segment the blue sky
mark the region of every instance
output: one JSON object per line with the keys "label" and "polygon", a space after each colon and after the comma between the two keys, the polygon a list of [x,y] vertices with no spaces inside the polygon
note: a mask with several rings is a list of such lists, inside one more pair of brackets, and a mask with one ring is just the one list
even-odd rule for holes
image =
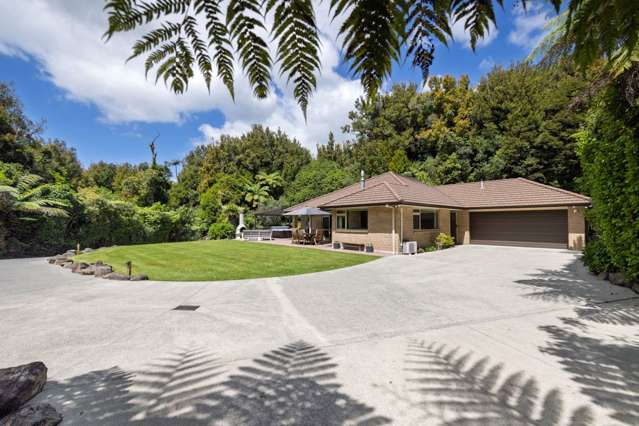
{"label": "blue sky", "polygon": [[[148,142],[159,132],[158,147],[160,161],[182,158],[195,144],[209,142],[223,134],[241,134],[254,123],[281,128],[311,149],[318,143],[324,143],[329,131],[333,130],[340,141],[345,138],[338,129],[347,122],[347,114],[361,91],[359,84],[340,63],[335,24],[331,24],[325,10],[319,9],[318,18],[323,34],[322,72],[317,92],[311,101],[309,119],[305,124],[290,92],[290,88],[277,81],[282,88],[263,101],[252,99],[248,85],[240,74],[237,78],[237,99],[234,104],[221,87],[214,85],[212,95],[208,95],[201,81],[194,82],[190,92],[181,96],[174,95],[161,86],[145,80],[139,63],[124,64],[133,35],[104,44],[100,38],[105,26],[101,0],[25,0],[17,3],[0,2],[0,80],[12,82],[28,114],[33,120],[46,120],[45,138],[60,138],[76,150],[84,166],[96,161],[131,162],[149,161]],[[494,65],[506,65],[525,58],[543,32],[543,24],[553,15],[549,7],[533,3],[526,13],[508,1],[503,10],[498,11],[498,26],[474,53],[469,49],[467,35],[460,24],[454,27],[455,38],[448,47],[438,46],[431,74],[469,75],[474,84]],[[422,75],[405,63],[395,66],[390,84],[410,81],[419,82]],[[22,16],[34,17],[26,23]]]}

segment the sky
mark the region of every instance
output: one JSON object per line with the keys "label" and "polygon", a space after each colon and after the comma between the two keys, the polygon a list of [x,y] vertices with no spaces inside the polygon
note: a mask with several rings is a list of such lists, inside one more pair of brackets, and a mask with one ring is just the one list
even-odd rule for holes
{"label": "sky", "polygon": [[[61,139],[77,151],[78,157],[84,166],[100,160],[119,163],[149,161],[148,143],[157,135],[158,159],[164,161],[183,158],[196,144],[213,143],[221,134],[240,135],[249,130],[253,123],[284,131],[314,152],[316,145],[326,143],[328,132],[333,131],[338,141],[348,139],[339,129],[348,122],[348,112],[352,110],[355,100],[363,94],[359,80],[351,75],[341,60],[338,35],[339,21],[330,21],[327,1],[317,2],[317,20],[321,33],[321,54],[322,70],[316,91],[311,99],[306,123],[286,81],[275,78],[276,89],[264,100],[254,99],[245,76],[237,70],[234,102],[219,81],[215,81],[209,94],[201,78],[197,77],[186,94],[176,95],[153,79],[145,79],[142,60],[125,61],[135,40],[136,33],[117,35],[107,43],[101,38],[107,26],[103,0],[0,0],[0,81],[11,82],[30,119],[45,122],[44,138]],[[497,25],[473,52],[462,23],[456,23],[453,28],[454,39],[445,46],[438,45],[430,75],[469,75],[474,85],[494,66],[506,66],[525,58],[543,35],[544,24],[555,15],[546,3],[531,3],[525,11],[511,1],[506,1],[504,8],[497,11]],[[421,73],[406,63],[394,65],[392,76],[383,86],[386,91],[395,83],[421,82]]]}

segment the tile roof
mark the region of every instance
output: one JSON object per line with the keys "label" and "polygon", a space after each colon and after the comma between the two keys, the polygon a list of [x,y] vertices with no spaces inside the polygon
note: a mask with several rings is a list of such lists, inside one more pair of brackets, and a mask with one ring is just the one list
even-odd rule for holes
{"label": "tile roof", "polygon": [[403,176],[390,172],[366,179],[365,189],[361,191],[359,182],[338,190],[306,201],[286,209],[288,211],[307,206],[325,208],[391,204],[403,204],[440,207],[463,208],[488,208],[535,207],[578,205],[589,205],[591,201],[588,197],[521,178],[508,179],[489,181],[481,182],[434,186],[427,186],[413,178]]}
{"label": "tile roof", "polygon": [[506,179],[479,182],[455,184],[438,186],[440,190],[449,196],[462,202],[464,208],[541,207],[576,205],[587,205],[591,204],[590,198],[573,192],[546,185],[523,178]]}

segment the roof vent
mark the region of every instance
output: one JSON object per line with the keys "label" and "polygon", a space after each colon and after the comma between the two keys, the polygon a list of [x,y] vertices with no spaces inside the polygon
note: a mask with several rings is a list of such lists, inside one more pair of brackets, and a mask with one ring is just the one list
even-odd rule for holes
{"label": "roof vent", "polygon": [[480,182],[480,189],[483,190],[484,188],[484,182],[482,179]]}
{"label": "roof vent", "polygon": [[360,190],[364,190],[365,188],[365,174],[364,170],[361,170],[360,173]]}

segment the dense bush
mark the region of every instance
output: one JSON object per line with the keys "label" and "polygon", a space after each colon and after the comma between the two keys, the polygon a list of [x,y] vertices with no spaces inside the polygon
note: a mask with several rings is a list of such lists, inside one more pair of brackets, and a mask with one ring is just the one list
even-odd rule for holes
{"label": "dense bush", "polygon": [[578,135],[579,149],[584,175],[581,181],[583,188],[592,198],[593,207],[589,214],[589,220],[609,254],[611,263],[631,279],[639,279],[639,138],[636,125],[639,121],[639,106],[629,106],[624,102],[619,102],[620,96],[617,89],[611,89],[602,95],[593,108],[584,129]]}
{"label": "dense bush", "polygon": [[605,245],[601,239],[597,238],[588,242],[584,250],[583,258],[582,259],[584,263],[592,273],[598,274],[602,272],[607,272],[612,271],[615,269],[607,249]]}
{"label": "dense bush", "polygon": [[435,242],[437,246],[438,247],[443,249],[453,247],[455,244],[453,237],[449,235],[444,233],[441,233],[436,237]]}
{"label": "dense bush", "polygon": [[208,233],[208,237],[215,240],[224,239],[228,239],[233,238],[235,231],[233,225],[227,222],[217,222],[212,224],[209,228]]}

